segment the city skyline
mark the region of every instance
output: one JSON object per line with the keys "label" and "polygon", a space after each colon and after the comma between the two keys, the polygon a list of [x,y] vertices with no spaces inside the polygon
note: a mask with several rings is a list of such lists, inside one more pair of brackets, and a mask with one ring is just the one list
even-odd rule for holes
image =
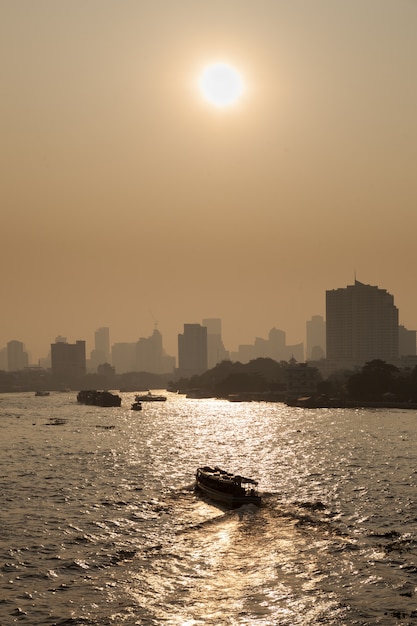
{"label": "city skyline", "polygon": [[[374,358],[395,362],[401,357],[417,355],[416,330],[406,328],[400,321],[399,311],[394,302],[394,296],[378,286],[361,283],[356,277],[353,284],[326,291],[326,317],[315,315],[305,322],[305,341],[297,344],[289,344],[284,330],[273,327],[269,330],[267,338],[257,335],[247,344],[240,343],[235,351],[231,350],[224,344],[221,318],[205,318],[199,322],[183,324],[183,333],[178,333],[176,350],[171,354],[167,351],[163,336],[155,324],[152,335],[125,342],[111,341],[110,331],[108,327],[97,328],[94,333],[94,343],[86,352],[89,371],[96,371],[99,364],[110,363],[120,372],[148,370],[158,374],[177,368],[187,370],[186,360],[194,365],[195,358],[200,364],[195,370],[209,369],[223,360],[240,361],[244,363],[259,357],[268,357],[278,361],[289,361],[294,358],[297,362],[327,360],[336,367],[359,365]],[[5,347],[0,349],[2,368],[5,360],[22,363],[22,368],[28,365],[28,355],[24,343],[16,339],[8,341]],[[201,352],[187,355],[193,342],[200,345],[203,330],[206,344],[203,360]],[[56,343],[69,343],[66,336],[59,335],[51,344],[51,348],[57,350]],[[48,356],[44,355],[37,363],[47,367]],[[87,347],[86,338],[80,340]],[[73,345],[80,343],[78,338]],[[35,365],[32,357],[30,364]]]}
{"label": "city skyline", "polygon": [[[0,346],[12,339],[23,341],[36,360],[57,335],[66,332],[72,341],[85,336],[89,342],[96,327],[110,326],[114,343],[149,335],[156,322],[163,331],[168,354],[176,354],[176,337],[184,322],[221,317],[224,343],[232,350],[275,327],[285,329],[289,344],[305,343],[305,322],[315,314],[325,316],[325,291],[351,282],[355,271],[359,281],[382,286],[394,296],[403,326],[417,327],[417,293],[412,287],[417,219],[415,174],[417,162],[417,83],[412,78],[417,70],[417,4],[406,0],[336,3],[332,0],[276,0],[197,3],[190,0],[149,2],[90,0],[88,4],[49,0],[22,3],[5,0],[0,5],[0,70],[2,81],[0,160],[2,168],[0,263],[2,270]],[[200,90],[204,67],[220,63],[235,69],[242,80],[233,105],[222,109],[216,91],[205,82],[203,98]]]}
{"label": "city skyline", "polygon": [[[19,339],[8,339],[3,347],[0,344],[0,351],[7,351],[7,346],[11,343],[16,343],[21,344],[22,348],[30,357],[30,361],[29,365],[36,365],[50,358],[51,346],[56,343],[76,344],[79,340],[85,342],[86,346],[86,357],[92,364],[95,369],[98,365],[104,362],[112,363],[112,357],[115,347],[126,346],[134,346],[145,341],[151,340],[154,333],[157,332],[162,336],[164,353],[168,357],[174,357],[178,362],[179,352],[179,348],[178,341],[183,329],[178,332],[175,337],[176,345],[172,353],[165,349],[166,345],[165,337],[155,325],[153,333],[135,338],[128,338],[124,341],[120,342],[111,340],[111,329],[107,327],[103,327],[97,328],[90,333],[90,339],[66,334],[60,334],[48,343],[43,352],[38,358],[34,358],[29,346],[23,341]],[[235,356],[240,352],[249,354],[248,348],[255,348],[258,342],[264,342],[269,340],[265,337],[258,334],[253,335],[250,341],[245,343],[239,343],[234,351],[223,344],[223,332],[218,333],[222,343],[220,350],[226,352],[228,357]],[[108,331],[109,350],[108,354],[109,358],[104,360],[96,357],[98,351],[96,347],[97,337],[100,331]],[[302,361],[300,349],[303,351],[305,342],[301,342],[297,344],[286,344],[286,331],[272,327],[266,334],[270,338],[271,334],[276,333],[282,334],[284,343],[288,349],[295,347],[298,358]],[[221,323],[221,318],[208,318],[192,323],[183,323],[183,327],[200,325],[206,327],[206,323],[215,321]],[[291,349],[288,354],[288,359],[295,355]],[[321,316],[312,316],[319,317],[324,320]]]}

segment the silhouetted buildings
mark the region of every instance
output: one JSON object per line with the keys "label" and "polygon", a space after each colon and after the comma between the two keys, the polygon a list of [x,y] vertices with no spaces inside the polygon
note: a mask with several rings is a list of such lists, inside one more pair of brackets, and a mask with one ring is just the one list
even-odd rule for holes
{"label": "silhouetted buildings", "polygon": [[135,371],[136,361],[136,342],[119,342],[114,344],[113,343],[111,354],[111,363],[114,367],[117,373],[120,374]]}
{"label": "silhouetted buildings", "polygon": [[[356,369],[371,361],[378,359],[402,368],[412,368],[417,365],[416,332],[399,325],[399,314],[392,295],[376,286],[363,284],[355,279],[354,284],[346,287],[326,291],[326,322],[321,315],[314,315],[306,323],[306,361],[319,369],[324,378],[339,370]],[[140,373],[163,379],[170,380],[169,376],[186,378],[203,373],[221,363],[229,360],[243,364],[260,359],[271,359],[282,365],[304,362],[304,343],[288,345],[285,331],[275,328],[270,329],[267,338],[256,337],[253,343],[239,345],[238,351],[230,353],[225,349],[222,338],[222,322],[220,318],[205,318],[201,324],[184,324],[184,331],[178,335],[178,369],[175,369],[176,358],[165,354],[161,332],[156,327],[151,335],[132,342],[115,343],[110,347],[110,332],[108,327],[97,328],[94,335],[94,345],[88,365],[88,376],[96,374],[110,380],[116,376]],[[38,361],[47,373],[57,377],[72,379],[86,375],[85,341],[78,341],[74,344],[67,343],[66,337],[57,337],[48,357]],[[6,347],[0,349],[0,370],[11,372],[25,370],[29,364],[29,358],[22,342],[14,340],[8,342]],[[305,376],[310,375],[310,371],[291,367],[288,374],[293,377],[299,376],[305,389]],[[138,379],[134,377],[128,384],[136,385]]]}
{"label": "silhouetted buildings", "polygon": [[63,378],[72,379],[85,376],[86,372],[86,346],[85,341],[78,340],[75,344],[70,344],[65,341],[61,341],[51,344],[51,369],[52,375]]}
{"label": "silhouetted buildings", "polygon": [[326,323],[322,316],[313,314],[312,319],[306,322],[306,360],[312,360],[316,361],[325,358],[326,354]]}
{"label": "silhouetted buildings", "polygon": [[28,355],[24,348],[24,344],[21,342],[16,340],[12,340],[7,343],[7,367],[8,371],[17,371],[22,370],[26,367],[28,367],[29,361]]}
{"label": "silhouetted buildings", "polygon": [[182,334],[178,334],[178,375],[182,377],[188,377],[205,372],[208,368],[207,339],[207,327],[197,324],[184,324],[184,330]]}
{"label": "silhouetted buildings", "polygon": [[401,357],[416,356],[416,330],[409,330],[400,324],[399,329],[399,356]]}
{"label": "silhouetted buildings", "polygon": [[163,342],[161,333],[155,328],[152,335],[147,338],[140,338],[136,344],[136,361],[135,366],[137,371],[147,372],[157,374],[173,373],[175,366],[175,358],[165,354],[163,347]]}
{"label": "silhouetted buildings", "polygon": [[268,339],[256,338],[254,344],[240,344],[237,352],[232,352],[231,357],[232,361],[238,361],[242,363],[247,363],[258,358],[270,358],[277,361],[288,361],[293,358],[297,361],[304,361],[304,347],[302,343],[291,345],[286,345],[286,332],[272,327],[268,335]]}
{"label": "silhouetted buildings", "polygon": [[95,331],[95,339],[94,348],[91,352],[90,359],[90,366],[91,370],[96,371],[99,365],[107,363],[110,363],[110,332],[108,327],[101,327]]}
{"label": "silhouetted buildings", "polygon": [[202,325],[207,328],[207,355],[208,369],[212,369],[216,364],[229,359],[229,353],[225,348],[222,340],[221,319],[217,318],[207,318],[202,320]]}
{"label": "silhouetted buildings", "polygon": [[146,372],[154,374],[164,374],[173,373],[175,366],[175,358],[166,354],[163,348],[163,342],[161,333],[155,328],[152,335],[146,338],[142,337],[136,342],[131,342],[115,343],[112,347],[112,353],[111,360],[112,364],[115,368],[117,374],[122,374],[132,372]]}
{"label": "silhouetted buildings", "polygon": [[361,366],[370,361],[378,359],[391,363],[397,363],[399,356],[399,335],[398,310],[394,303],[394,297],[386,291],[375,286],[367,285],[355,280],[355,284],[342,288],[326,291],[326,329],[327,359],[334,365],[335,369]]}

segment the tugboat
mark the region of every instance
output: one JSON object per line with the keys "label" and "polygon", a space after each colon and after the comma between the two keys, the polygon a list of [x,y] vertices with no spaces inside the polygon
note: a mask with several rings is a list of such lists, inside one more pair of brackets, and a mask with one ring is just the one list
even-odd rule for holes
{"label": "tugboat", "polygon": [[257,505],[261,505],[261,497],[257,490],[258,481],[230,473],[217,467],[212,467],[206,466],[197,469],[196,476],[196,489],[214,501],[234,507],[249,503]]}

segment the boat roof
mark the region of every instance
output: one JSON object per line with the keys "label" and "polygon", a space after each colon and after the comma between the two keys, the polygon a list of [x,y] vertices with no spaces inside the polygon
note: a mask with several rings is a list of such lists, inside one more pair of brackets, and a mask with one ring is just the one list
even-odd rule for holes
{"label": "boat roof", "polygon": [[228,481],[232,482],[237,481],[241,483],[246,483],[256,485],[258,485],[258,481],[256,480],[231,473],[216,466],[216,467],[205,466],[197,469],[197,471],[210,476],[213,478],[224,481]]}

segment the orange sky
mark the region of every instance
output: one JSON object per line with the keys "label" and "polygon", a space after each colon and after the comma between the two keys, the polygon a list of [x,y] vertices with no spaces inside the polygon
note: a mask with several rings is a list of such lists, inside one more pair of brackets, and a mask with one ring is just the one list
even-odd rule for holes
{"label": "orange sky", "polygon": [[[394,295],[402,324],[417,329],[417,297],[414,274],[417,215],[417,3],[410,0],[354,0],[344,3],[333,0],[213,0],[204,3],[193,0],[87,0],[83,2],[47,0],[0,0],[1,142],[1,294],[0,349],[11,339],[23,340],[33,359],[43,355],[59,333],[70,340],[86,339],[89,352],[96,327],[110,326],[112,343],[150,335],[157,321],[168,353],[177,354],[177,335],[186,323],[196,323],[207,317],[222,317],[224,342],[228,350],[267,335],[272,326],[286,331],[288,343],[304,341],[306,319],[325,312],[325,290],[353,284],[355,268],[358,280],[384,288]],[[241,72],[248,88],[239,105],[227,110],[215,109],[202,100],[196,86],[200,70],[209,62],[227,60]]]}

